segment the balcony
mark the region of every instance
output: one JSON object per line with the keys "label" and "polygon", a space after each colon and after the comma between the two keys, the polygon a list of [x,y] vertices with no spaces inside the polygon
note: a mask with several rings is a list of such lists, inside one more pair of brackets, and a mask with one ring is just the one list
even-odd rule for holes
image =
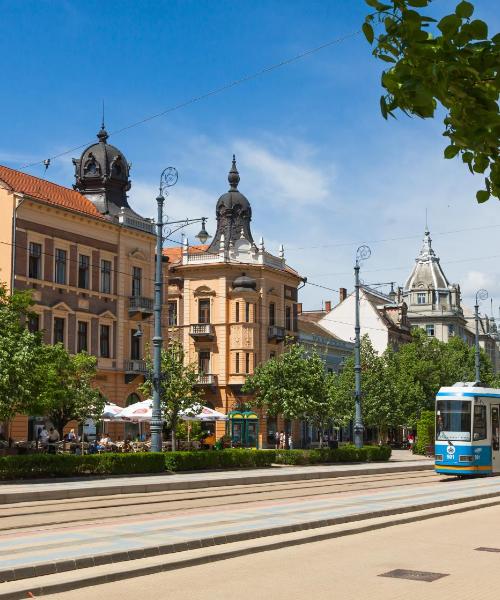
{"label": "balcony", "polygon": [[145,375],[147,371],[146,364],[146,360],[136,359],[134,360],[124,360],[124,370],[126,374],[135,375]]}
{"label": "balcony", "polygon": [[214,386],[216,383],[216,376],[212,374],[199,374],[198,377],[197,385],[200,386]]}
{"label": "balcony", "polygon": [[145,297],[139,296],[129,297],[129,316],[140,314],[143,318],[149,316],[153,314],[153,307],[154,303],[153,299]]}
{"label": "balcony", "polygon": [[268,327],[268,341],[282,342],[285,338],[285,329],[282,327],[274,325]]}
{"label": "balcony", "polygon": [[192,324],[190,327],[190,333],[191,337],[195,340],[206,341],[213,340],[215,336],[213,325],[209,323],[199,323],[197,324]]}

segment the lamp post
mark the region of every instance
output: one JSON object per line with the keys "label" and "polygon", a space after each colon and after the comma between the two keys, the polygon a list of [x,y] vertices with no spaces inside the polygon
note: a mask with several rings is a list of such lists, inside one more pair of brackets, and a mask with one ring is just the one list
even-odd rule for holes
{"label": "lamp post", "polygon": [[156,263],[154,287],[154,335],[152,340],[153,346],[153,372],[152,376],[153,400],[151,426],[151,451],[162,452],[162,436],[163,422],[161,406],[161,382],[162,378],[161,367],[161,354],[163,343],[161,319],[162,314],[163,280],[162,263],[164,234],[162,229],[166,226],[179,225],[168,231],[167,237],[182,228],[193,223],[202,222],[202,228],[197,237],[203,245],[210,237],[205,228],[206,218],[192,219],[186,219],[179,221],[171,221],[163,222],[163,209],[166,195],[168,195],[167,189],[177,183],[178,173],[174,167],[167,167],[161,174],[160,179],[159,194],[157,198],[156,249]]}
{"label": "lamp post", "polygon": [[479,334],[479,301],[486,300],[488,297],[488,293],[485,289],[481,289],[476,292],[475,303],[475,369],[475,379],[476,383],[480,383],[480,357]]}
{"label": "lamp post", "polygon": [[354,270],[355,276],[355,368],[355,410],[354,433],[354,443],[357,448],[363,447],[363,432],[364,428],[362,415],[361,396],[361,366],[360,331],[360,300],[359,296],[360,284],[359,274],[361,261],[366,260],[371,256],[371,250],[367,245],[363,245],[357,248],[356,259]]}

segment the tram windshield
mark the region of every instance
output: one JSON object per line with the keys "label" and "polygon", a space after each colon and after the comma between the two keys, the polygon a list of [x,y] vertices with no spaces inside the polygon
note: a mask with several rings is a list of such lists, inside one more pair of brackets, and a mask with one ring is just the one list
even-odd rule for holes
{"label": "tram windshield", "polygon": [[436,440],[467,441],[471,441],[471,401],[455,400],[438,400],[436,407]]}

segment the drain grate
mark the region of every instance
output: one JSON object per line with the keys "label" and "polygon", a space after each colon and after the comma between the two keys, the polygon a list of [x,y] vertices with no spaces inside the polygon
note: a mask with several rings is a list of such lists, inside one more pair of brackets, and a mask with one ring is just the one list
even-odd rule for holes
{"label": "drain grate", "polygon": [[385,577],[398,578],[412,580],[417,581],[421,581],[432,582],[441,578],[448,576],[448,574],[438,573],[423,571],[418,571],[402,569],[396,569],[382,574],[378,576]]}
{"label": "drain grate", "polygon": [[495,553],[499,553],[500,552],[500,548],[484,547],[479,547],[474,550],[478,551],[489,552]]}

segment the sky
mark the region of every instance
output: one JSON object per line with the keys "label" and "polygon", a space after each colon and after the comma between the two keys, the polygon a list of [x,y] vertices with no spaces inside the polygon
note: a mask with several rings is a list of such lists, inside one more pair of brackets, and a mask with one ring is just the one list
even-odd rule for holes
{"label": "sky", "polygon": [[[120,148],[132,164],[130,206],[145,216],[154,216],[159,175],[166,166],[176,166],[180,178],[166,201],[170,219],[208,217],[207,230],[215,232],[215,201],[228,189],[227,174],[235,152],[241,179],[239,189],[252,203],[254,240],[263,236],[267,250],[277,254],[280,243],[284,245],[287,262],[316,285],[307,285],[299,292],[305,309],[319,309],[325,300],[338,301],[338,287],[353,288],[353,266],[358,245],[368,243],[373,253],[360,270],[363,282],[387,291],[389,281],[403,286],[421,246],[427,213],[434,246],[449,281],[460,283],[466,304],[472,305],[476,290],[486,287],[491,297],[481,305],[481,310],[499,316],[500,298],[500,207],[495,199],[479,206],[474,198],[483,181],[463,168],[460,160],[443,160],[442,120],[419,120],[400,115],[396,120],[384,121],[379,110],[381,64],[372,57],[369,46],[359,31],[367,9],[363,0],[142,0],[85,0],[0,0],[2,74],[0,163],[71,187],[75,179],[71,157],[80,157],[81,148],[54,160],[45,174],[43,165],[24,166],[94,141],[101,121],[103,101],[110,142]],[[340,42],[237,86],[118,133],[123,128],[332,40]],[[476,0],[476,16],[487,21],[493,34],[499,31],[498,0]],[[456,2],[437,0],[434,9],[437,14],[452,12]],[[185,231],[194,244],[195,225]]]}

